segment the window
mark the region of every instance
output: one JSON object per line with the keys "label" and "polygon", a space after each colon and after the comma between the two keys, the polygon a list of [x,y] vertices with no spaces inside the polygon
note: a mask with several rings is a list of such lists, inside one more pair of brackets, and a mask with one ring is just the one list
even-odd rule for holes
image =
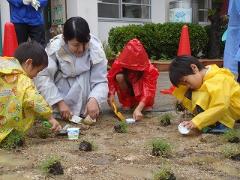
{"label": "window", "polygon": [[211,7],[211,3],[210,0],[198,0],[198,22],[201,23],[207,23],[208,21],[208,9],[212,8]]}
{"label": "window", "polygon": [[115,18],[124,19],[128,18],[133,19],[150,19],[151,17],[151,0],[98,0],[98,17],[103,18]]}

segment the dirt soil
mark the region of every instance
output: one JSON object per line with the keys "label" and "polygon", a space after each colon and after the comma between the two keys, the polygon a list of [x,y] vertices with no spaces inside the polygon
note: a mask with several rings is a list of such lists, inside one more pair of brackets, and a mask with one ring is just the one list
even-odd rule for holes
{"label": "dirt soil", "polygon": [[[170,166],[177,179],[204,179],[202,180],[211,179],[240,179],[240,161],[235,161],[225,158],[221,152],[221,149],[226,143],[220,135],[215,135],[194,133],[192,136],[183,136],[178,133],[177,126],[179,123],[177,115],[170,126],[165,127],[159,126],[159,117],[162,113],[153,112],[146,115],[146,117],[143,121],[130,125],[128,129],[128,133],[123,134],[115,133],[113,129],[114,125],[117,121],[111,114],[102,116],[96,125],[82,131],[79,140],[68,140],[66,136],[58,136],[45,139],[35,138],[32,136],[27,139],[25,147],[10,151],[0,150],[0,180],[25,180],[32,179],[36,180],[47,179],[65,179],[69,180],[94,179],[121,179],[125,180],[130,179],[152,179],[155,171],[164,166]],[[64,175],[54,176],[43,173],[39,168],[40,162],[50,156],[59,157],[64,170]],[[171,157],[167,158],[157,157],[152,156],[150,143],[155,138],[165,138],[172,146],[173,150]],[[82,140],[87,140],[94,143],[95,150],[90,152],[79,151],[79,145]]]}

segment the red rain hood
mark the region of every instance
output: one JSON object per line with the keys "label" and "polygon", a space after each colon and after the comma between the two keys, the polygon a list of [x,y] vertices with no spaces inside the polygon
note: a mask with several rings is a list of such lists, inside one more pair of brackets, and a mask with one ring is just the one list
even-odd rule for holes
{"label": "red rain hood", "polygon": [[117,59],[118,63],[124,68],[130,69],[138,71],[142,71],[146,69],[150,64],[150,62],[147,54],[143,46],[139,40],[137,39],[132,39],[127,43]]}

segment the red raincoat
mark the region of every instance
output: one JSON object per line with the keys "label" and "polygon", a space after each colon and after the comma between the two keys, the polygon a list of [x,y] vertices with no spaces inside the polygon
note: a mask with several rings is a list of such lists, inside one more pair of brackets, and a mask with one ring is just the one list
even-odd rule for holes
{"label": "red raincoat", "polygon": [[[151,64],[147,54],[143,46],[140,41],[136,39],[131,39],[125,46],[123,50],[119,56],[114,62],[111,68],[108,72],[108,75],[109,95],[113,95],[117,92],[120,102],[123,106],[127,107],[131,107],[138,104],[140,101],[144,103],[146,107],[152,106],[154,102],[154,99],[156,91],[157,79],[159,75],[158,70]],[[129,91],[122,92],[119,87],[116,81],[116,75],[123,72],[123,69],[127,69],[135,71],[140,71],[143,73],[139,80],[138,74],[131,71],[129,71],[128,75],[128,79],[132,86],[134,94],[134,96],[130,95]]]}

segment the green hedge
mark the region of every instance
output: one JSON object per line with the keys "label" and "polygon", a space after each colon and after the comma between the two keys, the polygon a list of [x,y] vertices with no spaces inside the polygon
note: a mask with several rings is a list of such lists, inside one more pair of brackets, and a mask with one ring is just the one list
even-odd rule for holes
{"label": "green hedge", "polygon": [[[171,23],[157,24],[149,23],[144,25],[131,25],[120,27],[116,27],[111,29],[109,33],[108,43],[110,47],[116,54],[121,51],[125,44],[130,40],[134,38],[138,38],[143,44],[148,54],[151,59],[166,59],[173,58],[177,54],[178,44],[181,32],[181,29],[184,24],[182,23]],[[208,41],[208,37],[206,31],[202,26],[195,24],[187,24],[189,28],[192,55],[197,56],[199,52],[201,52],[206,48]]]}

